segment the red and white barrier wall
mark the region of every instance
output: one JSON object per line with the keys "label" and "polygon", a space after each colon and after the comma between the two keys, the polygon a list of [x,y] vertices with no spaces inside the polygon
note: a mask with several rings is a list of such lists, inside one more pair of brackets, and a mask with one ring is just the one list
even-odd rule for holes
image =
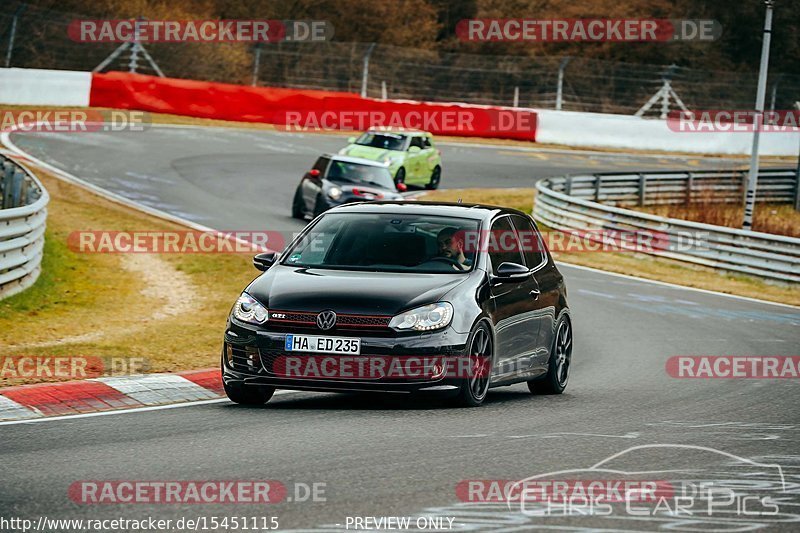
{"label": "red and white barrier wall", "polygon": [[[492,107],[467,104],[365,99],[353,93],[246,86],[209,82],[164,78],[116,72],[107,74],[29,69],[0,69],[0,104],[71,106],[90,106],[140,110],[225,120],[261,122],[285,126],[306,125],[311,129],[326,115],[337,117],[324,125],[336,129],[349,129],[345,123],[352,114],[369,113],[400,116],[404,124],[413,123],[416,116],[435,117],[430,124],[420,123],[420,128],[442,135],[513,139],[586,148],[604,148],[716,154],[749,154],[752,141],[752,133],[737,132],[691,133],[671,130],[665,121],[622,115]],[[800,142],[796,133],[766,132],[761,134],[761,155],[794,156],[798,154]],[[471,116],[470,127],[446,117]]]}
{"label": "red and white barrier wall", "polygon": [[[538,121],[537,142],[588,148],[606,148],[734,155],[749,155],[752,147],[752,133],[742,132],[675,131],[669,127],[666,120],[646,119],[636,116],[547,110],[537,110]],[[797,156],[800,149],[800,129],[793,132],[761,132],[759,154],[777,156]]]}
{"label": "red and white barrier wall", "polygon": [[92,79],[92,72],[82,72],[33,69],[3,68],[0,71],[0,104],[15,105],[68,106],[89,106]]}

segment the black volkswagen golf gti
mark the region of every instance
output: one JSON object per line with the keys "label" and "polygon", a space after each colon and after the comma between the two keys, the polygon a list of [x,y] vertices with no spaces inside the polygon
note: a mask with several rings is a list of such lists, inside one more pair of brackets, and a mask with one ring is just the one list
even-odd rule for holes
{"label": "black volkswagen golf gti", "polygon": [[572,350],[572,326],[564,281],[531,218],[520,211],[491,206],[419,202],[374,202],[337,207],[316,218],[282,253],[261,253],[254,258],[255,267],[265,272],[249,284],[233,306],[224,335],[222,370],[225,392],[234,403],[261,404],[268,401],[276,389],[418,393],[434,391],[462,406],[479,406],[490,388],[527,381],[531,393],[562,393],[568,382]]}

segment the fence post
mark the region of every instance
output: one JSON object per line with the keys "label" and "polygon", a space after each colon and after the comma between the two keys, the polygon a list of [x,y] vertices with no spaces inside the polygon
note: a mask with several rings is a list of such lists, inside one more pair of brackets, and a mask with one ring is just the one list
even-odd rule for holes
{"label": "fence post", "polygon": [[513,107],[515,108],[519,107],[519,86],[515,86],[514,88],[513,101]]}
{"label": "fence post", "polygon": [[258,83],[258,78],[260,67],[260,60],[262,48],[262,44],[260,42],[255,44],[254,49],[255,53],[254,62],[252,82],[251,84],[254,88]]}
{"label": "fence post", "polygon": [[639,192],[638,205],[642,208],[645,204],[646,192],[646,175],[643,173],[639,173]]}
{"label": "fence post", "polygon": [[388,98],[388,94],[387,85],[385,80],[384,79],[381,83],[381,99],[383,100],[387,100]]}
{"label": "fence post", "polygon": [[366,98],[367,94],[368,77],[369,65],[369,60],[372,53],[377,43],[370,43],[370,44],[364,56],[363,61],[362,81],[361,92],[361,97]]}
{"label": "fence post", "polygon": [[13,49],[15,40],[16,30],[19,16],[23,13],[22,12],[27,8],[27,4],[23,4],[18,7],[13,16],[11,24],[10,33],[7,51],[5,61],[5,67],[9,68],[11,64],[12,54]]}
{"label": "fence post", "polygon": [[567,56],[560,61],[558,73],[557,89],[555,109],[560,110],[562,109],[563,91],[563,86],[564,72],[567,65],[571,59],[571,56]]}
{"label": "fence post", "polygon": [[572,175],[568,174],[567,176],[566,174],[565,187],[565,194],[571,196],[572,192],[573,179]]}
{"label": "fence post", "polygon": [[692,203],[693,197],[693,188],[694,174],[691,172],[687,172],[686,191],[686,198],[685,203],[688,205]]}

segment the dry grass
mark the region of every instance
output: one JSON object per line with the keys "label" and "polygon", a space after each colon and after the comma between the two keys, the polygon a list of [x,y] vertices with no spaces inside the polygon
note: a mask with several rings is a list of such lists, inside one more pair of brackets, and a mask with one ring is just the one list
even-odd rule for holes
{"label": "dry grass", "polygon": [[[649,279],[743,296],[800,306],[800,284],[772,284],[755,277],[718,272],[712,269],[639,253],[621,252],[561,252],[552,254],[559,261]],[[461,197],[464,202],[479,202],[510,207],[531,213],[535,189],[450,189],[426,193],[420,200],[454,201]],[[554,231],[549,228],[540,226],[543,231]]]}
{"label": "dry grass", "polygon": [[[690,205],[669,205],[638,208],[638,210],[662,216],[734,228],[741,228],[744,212],[743,206],[736,204],[726,204],[715,202],[695,202]],[[754,211],[753,230],[761,232],[783,235],[794,237],[800,237],[800,212],[794,210],[793,206],[788,204],[764,204],[758,203]]]}
{"label": "dry grass", "polygon": [[[252,267],[250,255],[213,254],[91,254],[72,251],[67,245],[67,235],[76,230],[161,231],[186,229],[98,197],[93,193],[38,171],[51,196],[42,276],[32,288],[0,302],[0,356],[61,356],[138,357],[146,359],[151,372],[166,372],[215,366],[218,362],[222,336],[227,315],[238,294],[257,273]],[[0,386],[44,380],[0,378]]]}

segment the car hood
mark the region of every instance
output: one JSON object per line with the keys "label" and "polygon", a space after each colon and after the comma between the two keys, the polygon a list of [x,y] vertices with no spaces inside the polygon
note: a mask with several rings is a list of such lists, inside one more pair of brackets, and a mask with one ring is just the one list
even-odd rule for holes
{"label": "car hood", "polygon": [[355,144],[352,144],[343,149],[340,153],[353,157],[358,157],[370,160],[379,161],[383,161],[386,156],[390,156],[393,154],[402,154],[402,152]]}
{"label": "car hood", "polygon": [[394,315],[404,310],[438,301],[449,291],[466,280],[470,274],[450,273],[432,274],[408,273],[381,273],[292,267],[276,264],[249,285],[246,291],[268,308],[279,310],[316,312],[327,309],[342,313],[373,315]]}

